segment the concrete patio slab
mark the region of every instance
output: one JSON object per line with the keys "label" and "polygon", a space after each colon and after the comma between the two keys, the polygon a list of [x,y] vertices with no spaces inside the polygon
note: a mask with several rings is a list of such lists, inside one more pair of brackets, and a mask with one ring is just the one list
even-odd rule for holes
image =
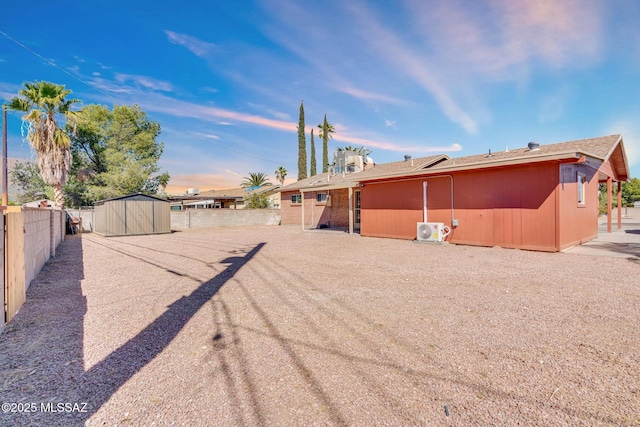
{"label": "concrete patio slab", "polygon": [[636,260],[640,260],[640,208],[625,208],[623,211],[621,230],[617,228],[617,217],[614,212],[612,219],[612,233],[607,233],[607,220],[606,216],[599,218],[599,222],[598,237],[590,242],[565,250],[566,253],[625,258]]}

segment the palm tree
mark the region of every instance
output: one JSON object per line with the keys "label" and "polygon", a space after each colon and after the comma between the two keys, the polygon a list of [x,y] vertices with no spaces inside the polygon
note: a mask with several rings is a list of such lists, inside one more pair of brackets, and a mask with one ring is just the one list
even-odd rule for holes
{"label": "palm tree", "polygon": [[283,166],[280,166],[275,172],[276,179],[280,182],[281,185],[284,185],[284,181],[286,176],[288,172]]}
{"label": "palm tree", "polygon": [[332,134],[335,133],[334,126],[328,122],[325,114],[323,123],[317,125],[320,128],[319,135],[323,142],[323,165],[322,169],[323,173],[328,172],[328,139],[332,138]]}
{"label": "palm tree", "polygon": [[71,111],[71,106],[81,100],[64,98],[72,92],[64,88],[66,86],[43,81],[36,81],[32,83],[24,83],[24,88],[19,90],[18,95],[23,97],[15,97],[10,100],[8,105],[11,110],[27,113],[21,118],[29,124],[27,139],[36,153],[37,161],[43,180],[53,187],[55,204],[60,207],[64,207],[65,201],[65,194],[63,188],[68,179],[72,160],[70,148],[70,138],[56,119],[56,115],[63,119],[69,129],[75,130],[79,116],[78,112]]}
{"label": "palm tree", "polygon": [[259,172],[257,173],[249,173],[249,177],[243,177],[244,181],[240,185],[245,188],[258,187],[269,185],[273,185],[269,181],[266,173]]}
{"label": "palm tree", "polygon": [[344,147],[337,147],[337,151],[351,151],[356,153],[359,155],[364,156],[368,156],[372,151],[368,149],[363,146],[359,147],[346,146]]}
{"label": "palm tree", "polygon": [[160,175],[157,177],[159,186],[161,190],[162,194],[166,192],[166,188],[170,179],[170,177],[169,173],[165,171],[165,172]]}

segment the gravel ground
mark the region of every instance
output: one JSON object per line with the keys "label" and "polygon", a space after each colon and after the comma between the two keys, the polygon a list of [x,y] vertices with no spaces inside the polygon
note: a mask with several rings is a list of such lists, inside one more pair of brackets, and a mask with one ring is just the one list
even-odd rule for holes
{"label": "gravel ground", "polygon": [[254,227],[195,230],[167,235],[107,238],[87,234],[68,237],[28,290],[28,301],[0,337],[0,387],[3,402],[19,402],[22,410],[34,403],[35,413],[0,413],[3,425],[352,425],[549,426],[640,425],[640,263],[622,259],[449,245],[431,245],[399,240],[367,238],[326,231],[302,232],[296,227]]}

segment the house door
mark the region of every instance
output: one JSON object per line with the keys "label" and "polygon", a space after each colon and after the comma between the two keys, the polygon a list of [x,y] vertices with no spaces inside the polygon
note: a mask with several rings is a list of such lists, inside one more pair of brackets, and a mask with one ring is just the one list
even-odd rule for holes
{"label": "house door", "polygon": [[361,215],[361,196],[360,198],[361,193],[358,189],[354,194],[355,198],[354,219],[354,229],[358,230],[360,229]]}

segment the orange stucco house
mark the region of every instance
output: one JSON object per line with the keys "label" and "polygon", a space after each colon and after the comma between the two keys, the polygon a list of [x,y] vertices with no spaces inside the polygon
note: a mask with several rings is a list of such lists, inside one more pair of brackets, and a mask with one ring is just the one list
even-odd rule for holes
{"label": "orange stucco house", "polygon": [[598,235],[598,183],[606,183],[610,201],[613,186],[629,179],[629,170],[621,134],[546,145],[530,143],[528,147],[493,153],[457,158],[441,155],[377,165],[361,172],[336,176],[324,174],[282,188],[282,224],[297,223],[308,229],[323,226],[348,228],[349,232],[358,231],[364,236],[416,239],[418,222],[443,223],[450,231],[445,239],[451,243],[548,251],[558,251],[589,241]]}

